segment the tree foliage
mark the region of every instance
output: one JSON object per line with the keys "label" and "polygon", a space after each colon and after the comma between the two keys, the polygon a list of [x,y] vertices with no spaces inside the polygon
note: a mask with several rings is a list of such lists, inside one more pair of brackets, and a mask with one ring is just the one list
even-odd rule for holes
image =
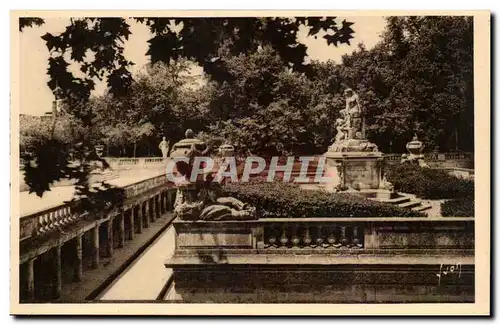
{"label": "tree foliage", "polygon": [[367,111],[370,137],[384,150],[405,151],[404,146],[415,132],[426,143],[428,150],[438,146],[442,150],[458,149],[473,151],[474,117],[473,57],[473,26],[471,17],[444,17],[426,16],[424,17],[390,17],[387,21],[387,26],[380,43],[370,50],[361,47],[351,55],[342,57],[342,79],[358,92]]}
{"label": "tree foliage", "polygon": [[331,105],[332,97],[325,85],[315,81],[304,74],[290,69],[273,48],[264,46],[261,50],[251,54],[225,57],[221,59],[227,68],[228,74],[226,81],[217,83],[210,107],[211,121],[208,134],[217,139],[230,141],[239,152],[265,155],[286,154],[309,154],[325,152],[332,135],[332,121],[335,109]]}
{"label": "tree foliage", "polygon": [[[334,32],[324,36],[327,42],[335,45],[349,42],[354,31],[350,28],[351,23],[344,21],[340,27],[333,17],[321,19],[316,18],[147,18],[136,17],[135,20],[146,24],[152,33],[148,53],[152,63],[160,61],[169,63],[171,59],[186,58],[193,60],[202,66],[204,70],[218,80],[224,80],[224,68],[217,60],[221,48],[235,55],[254,51],[261,45],[271,45],[281,57],[297,71],[308,69],[303,63],[307,47],[297,41],[297,33],[300,26],[308,27],[310,35],[315,35],[321,30]],[[95,120],[95,115],[89,102],[91,92],[95,87],[95,80],[106,80],[109,87],[109,93],[115,97],[123,97],[129,92],[133,82],[129,68],[134,64],[125,58],[123,45],[130,35],[130,27],[124,18],[101,18],[85,17],[70,19],[70,23],[63,32],[56,34],[47,33],[43,37],[51,54],[48,63],[49,87],[58,99],[62,99],[66,104],[71,115],[81,120],[83,127],[91,128]],[[88,160],[87,152],[92,152],[94,144],[88,139],[84,139],[78,149],[81,163]],[[54,173],[49,173],[48,179],[38,180],[40,189],[48,189],[50,183],[59,177],[57,170],[60,166],[54,166]],[[20,32],[27,26],[43,24],[43,20],[36,18],[20,18],[19,23]],[[88,189],[86,170],[83,165],[83,171],[77,176],[85,193]],[[68,70],[70,63],[76,63],[79,67],[80,77]],[[165,107],[153,106],[151,111],[161,112]],[[41,168],[39,164],[28,165],[35,169]],[[47,155],[37,151],[41,155]]]}
{"label": "tree foliage", "polygon": [[[274,17],[234,18],[133,18],[149,27],[151,34],[148,50],[151,64],[133,78],[129,70],[133,63],[124,56],[124,43],[130,35],[129,20],[122,18],[74,18],[62,33],[43,35],[51,55],[48,64],[49,86],[57,97],[64,101],[67,113],[87,132],[73,149],[79,152],[81,161],[89,161],[89,154],[99,139],[96,134],[117,147],[132,143],[156,149],[158,141],[165,135],[172,143],[183,137],[185,129],[190,128],[215,146],[229,140],[240,152],[264,155],[285,154],[315,154],[324,152],[334,136],[333,124],[345,102],[342,93],[345,87],[353,88],[359,95],[367,114],[368,136],[384,152],[404,152],[406,144],[415,132],[426,144],[427,151],[437,145],[443,150],[458,149],[473,150],[473,30],[471,17],[389,17],[380,42],[369,50],[361,44],[352,54],[343,56],[342,62],[304,62],[307,48],[297,40],[299,29],[306,29],[309,36],[317,37],[319,31],[327,31],[323,37],[329,45],[349,44],[353,34],[350,22],[344,21],[338,24],[334,18],[278,18]],[[42,179],[34,179],[42,193],[58,175],[67,155],[63,154],[60,163]],[[97,80],[107,81],[108,93],[97,98],[89,97]],[[205,74],[200,85],[188,75],[193,65],[201,67]],[[47,136],[32,158],[50,150],[51,137]],[[82,166],[75,175],[81,178],[82,190],[86,185],[86,169]],[[21,28],[44,22],[31,18],[19,22]],[[41,162],[30,166],[39,171],[50,167]],[[70,64],[76,64],[79,73],[71,73],[68,68]]]}

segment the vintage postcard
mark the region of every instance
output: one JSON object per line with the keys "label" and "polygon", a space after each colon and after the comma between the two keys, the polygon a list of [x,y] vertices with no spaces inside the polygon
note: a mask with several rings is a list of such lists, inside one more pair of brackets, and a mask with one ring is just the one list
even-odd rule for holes
{"label": "vintage postcard", "polygon": [[490,11],[361,11],[11,11],[11,314],[20,315],[490,315]]}

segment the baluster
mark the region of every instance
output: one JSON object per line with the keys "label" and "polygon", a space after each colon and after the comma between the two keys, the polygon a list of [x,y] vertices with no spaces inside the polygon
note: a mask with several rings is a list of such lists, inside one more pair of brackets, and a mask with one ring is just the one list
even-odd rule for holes
{"label": "baluster", "polygon": [[283,227],[282,234],[279,240],[282,246],[286,246],[288,243],[288,238],[286,232],[286,227]]}
{"label": "baluster", "polygon": [[359,237],[358,228],[359,227],[353,227],[353,242],[352,240],[353,245],[357,247],[362,248],[363,246]]}
{"label": "baluster", "polygon": [[39,218],[38,222],[37,231],[38,233],[42,233],[45,232],[46,219],[46,215],[40,215]]}
{"label": "baluster", "polygon": [[68,207],[64,207],[61,212],[62,216],[62,222],[63,224],[67,224],[73,222],[74,220],[74,219],[70,213]]}
{"label": "baluster", "polygon": [[68,213],[70,217],[71,220],[74,221],[78,220],[79,219],[79,215],[76,213],[72,213],[70,208],[68,206]]}
{"label": "baluster", "polygon": [[324,243],[324,240],[322,232],[322,226],[318,226],[317,231],[317,237],[315,241],[315,246],[322,247]]}
{"label": "baluster", "polygon": [[346,228],[345,226],[341,226],[340,243],[342,246],[346,246],[349,247],[349,242],[347,237],[346,236]]}
{"label": "baluster", "polygon": [[49,214],[48,222],[47,227],[48,228],[47,230],[49,231],[53,229],[55,225],[55,212],[53,211],[52,210]]}
{"label": "baluster", "polygon": [[69,207],[64,207],[62,211],[63,217],[63,221],[61,221],[65,224],[70,223],[74,221],[74,219],[71,214],[69,210]]}
{"label": "baluster", "polygon": [[328,245],[329,245],[336,248],[340,247],[340,245],[337,241],[337,239],[335,235],[336,227],[331,227],[328,232],[329,234],[327,238],[327,241]]}
{"label": "baluster", "polygon": [[296,225],[293,225],[292,227],[292,231],[291,242],[293,247],[297,247],[298,246],[300,242],[300,238],[297,234],[298,230]]}
{"label": "baluster", "polygon": [[277,245],[276,231],[277,230],[272,227],[270,227],[269,229],[268,227],[269,236],[265,245],[266,249],[268,247],[276,247]]}
{"label": "baluster", "polygon": [[51,214],[49,211],[48,213],[44,214],[44,226],[42,231],[45,232],[49,231],[50,228]]}
{"label": "baluster", "polygon": [[71,222],[72,222],[72,220],[67,212],[67,207],[63,207],[60,211],[60,220],[59,222],[63,225],[67,224]]}
{"label": "baluster", "polygon": [[63,226],[62,217],[62,210],[57,210],[55,211],[54,212],[54,219],[53,228],[58,228],[62,226]]}
{"label": "baluster", "polygon": [[312,241],[312,239],[310,235],[310,230],[308,226],[307,225],[303,228],[305,228],[305,233],[303,238],[303,242],[304,246],[310,246]]}

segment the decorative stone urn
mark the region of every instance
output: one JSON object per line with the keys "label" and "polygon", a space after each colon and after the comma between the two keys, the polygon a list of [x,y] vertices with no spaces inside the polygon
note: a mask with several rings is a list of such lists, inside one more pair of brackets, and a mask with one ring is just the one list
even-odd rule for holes
{"label": "decorative stone urn", "polygon": [[419,141],[417,135],[415,134],[412,140],[413,141],[408,142],[406,146],[407,150],[408,150],[409,154],[404,157],[402,157],[402,159],[401,163],[412,162],[417,162],[420,167],[430,167],[425,163],[424,159],[424,155],[423,152],[424,146],[423,142]]}
{"label": "decorative stone urn", "polygon": [[409,157],[408,158],[409,160],[418,159],[423,159],[424,157],[423,153],[424,146],[423,142],[419,141],[417,135],[415,134],[412,140],[413,141],[411,141],[407,143],[406,147],[409,153]]}
{"label": "decorative stone urn", "polygon": [[103,153],[104,147],[103,145],[97,145],[95,146],[96,154],[99,156],[97,157],[102,157]]}

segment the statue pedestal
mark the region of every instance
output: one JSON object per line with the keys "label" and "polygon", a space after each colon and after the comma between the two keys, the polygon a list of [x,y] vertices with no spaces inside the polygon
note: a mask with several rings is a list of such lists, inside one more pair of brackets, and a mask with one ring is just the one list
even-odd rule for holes
{"label": "statue pedestal", "polygon": [[339,176],[340,182],[339,184],[341,189],[349,189],[358,190],[360,194],[366,194],[371,197],[390,196],[390,191],[385,189],[381,188],[382,182],[382,170],[383,154],[379,152],[327,152],[325,155],[327,168],[335,167]]}

